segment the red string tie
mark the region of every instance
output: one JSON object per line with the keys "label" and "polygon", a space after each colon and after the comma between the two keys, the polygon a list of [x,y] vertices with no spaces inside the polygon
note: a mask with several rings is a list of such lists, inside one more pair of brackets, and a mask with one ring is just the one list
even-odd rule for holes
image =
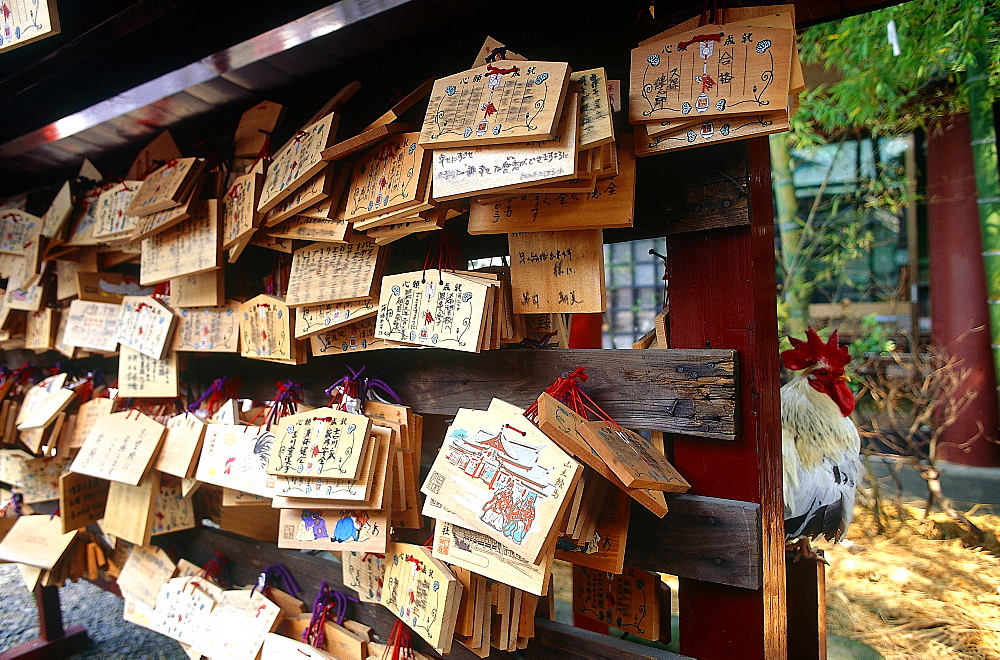
{"label": "red string tie", "polygon": [[502,74],[515,73],[519,71],[519,69],[517,66],[513,66],[507,69],[501,69],[489,64],[487,67],[489,73],[494,74]]}
{"label": "red string tie", "polygon": [[679,42],[676,48],[680,51],[686,50],[689,45],[703,41],[721,41],[723,34],[722,32],[715,34],[708,34],[698,35],[686,41]]}

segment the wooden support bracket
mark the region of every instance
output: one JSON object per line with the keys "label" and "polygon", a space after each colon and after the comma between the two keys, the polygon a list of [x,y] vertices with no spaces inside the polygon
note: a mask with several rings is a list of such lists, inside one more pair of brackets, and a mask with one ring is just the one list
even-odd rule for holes
{"label": "wooden support bracket", "polygon": [[667,497],[669,513],[661,520],[640,506],[633,506],[625,562],[629,566],[708,582],[752,589],[760,588],[762,581],[762,552],[760,505],[755,503],[685,494]]}

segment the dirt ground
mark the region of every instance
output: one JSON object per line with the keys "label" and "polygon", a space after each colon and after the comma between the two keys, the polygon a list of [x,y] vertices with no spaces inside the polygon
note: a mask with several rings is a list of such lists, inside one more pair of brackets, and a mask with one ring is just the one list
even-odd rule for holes
{"label": "dirt ground", "polygon": [[1000,544],[996,541],[1000,530],[1000,516],[970,516],[987,535],[979,547],[970,547],[969,535],[955,523],[938,513],[924,521],[922,511],[908,508],[906,522],[899,521],[898,510],[892,510],[886,534],[878,535],[873,516],[859,508],[845,544],[825,547],[830,566],[827,572],[828,632],[861,641],[879,651],[887,660],[919,658],[1000,658]]}

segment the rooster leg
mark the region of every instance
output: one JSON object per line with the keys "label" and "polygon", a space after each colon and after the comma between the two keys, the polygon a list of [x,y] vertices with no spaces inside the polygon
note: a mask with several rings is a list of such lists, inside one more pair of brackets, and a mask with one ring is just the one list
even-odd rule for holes
{"label": "rooster leg", "polygon": [[791,543],[786,544],[786,556],[791,556],[792,563],[796,563],[803,559],[819,561],[829,566],[829,563],[822,551],[814,548],[808,538],[803,537]]}

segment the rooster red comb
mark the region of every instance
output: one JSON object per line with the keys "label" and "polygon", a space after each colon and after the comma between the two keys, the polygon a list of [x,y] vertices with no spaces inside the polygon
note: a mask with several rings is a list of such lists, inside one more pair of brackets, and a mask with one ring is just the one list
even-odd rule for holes
{"label": "rooster red comb", "polygon": [[826,343],[811,326],[807,330],[807,340],[788,337],[793,347],[780,353],[785,365],[789,370],[796,371],[824,362],[831,369],[842,369],[853,360],[847,348],[839,346],[838,334],[835,329]]}

